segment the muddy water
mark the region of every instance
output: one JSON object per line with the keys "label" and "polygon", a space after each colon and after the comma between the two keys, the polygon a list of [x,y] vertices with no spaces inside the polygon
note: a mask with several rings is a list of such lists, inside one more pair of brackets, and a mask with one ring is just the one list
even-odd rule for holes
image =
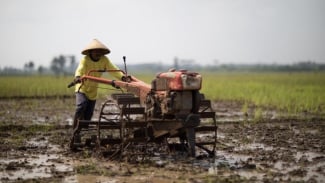
{"label": "muddy water", "polygon": [[[70,99],[40,99],[0,101],[1,116],[0,147],[0,182],[18,182],[38,180],[40,182],[167,182],[293,182],[297,181],[304,182],[324,182],[325,178],[325,120],[296,119],[284,120],[277,119],[277,112],[268,112],[268,121],[249,123],[248,120],[253,118],[251,114],[247,115],[241,112],[241,105],[233,102],[229,103],[216,104],[219,124],[218,134],[217,155],[212,159],[205,156],[203,152],[198,151],[199,158],[194,159],[188,158],[180,154],[166,156],[158,152],[146,162],[132,163],[113,161],[98,157],[90,148],[77,152],[70,152],[67,146],[71,132],[71,121],[74,108],[74,98]],[[211,138],[212,134],[203,134],[198,137],[204,139]],[[39,125],[39,128],[29,128],[28,125]],[[42,128],[47,125],[53,126],[50,128]],[[271,120],[276,118],[276,123]],[[98,113],[99,103],[96,109]]]}
{"label": "muddy water", "polygon": [[[69,163],[69,160],[61,154],[62,151],[60,146],[51,144],[45,138],[41,140],[37,139],[32,139],[26,142],[25,148],[24,152],[18,152],[15,150],[10,151],[6,153],[6,158],[0,160],[0,164],[3,170],[0,174],[1,180],[10,180],[31,179],[48,178],[60,174],[64,175],[73,172],[73,167],[72,163]],[[40,149],[32,152],[28,151],[27,149]]]}

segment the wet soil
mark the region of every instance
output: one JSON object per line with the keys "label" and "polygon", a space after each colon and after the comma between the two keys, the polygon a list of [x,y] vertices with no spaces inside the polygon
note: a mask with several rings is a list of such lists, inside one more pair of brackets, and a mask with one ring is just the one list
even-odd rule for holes
{"label": "wet soil", "polygon": [[[157,182],[161,183],[168,182],[312,182],[325,182],[325,120],[314,114],[310,117],[305,114],[293,117],[280,117],[276,110],[270,110],[257,120],[253,116],[254,106],[249,106],[248,112],[242,112],[242,103],[236,102],[218,101],[214,102],[213,107],[217,112],[218,130],[217,154],[215,158],[209,158],[198,152],[197,158],[190,158],[182,154],[164,155],[157,152],[154,157],[134,163],[123,162],[109,160],[97,154],[94,150],[85,148],[81,151],[71,152],[68,147],[71,134],[71,126],[74,109],[74,98],[58,98],[22,99],[0,99],[0,182]],[[101,101],[98,100],[94,118],[96,118]],[[197,138],[210,138],[212,134],[205,134]]]}

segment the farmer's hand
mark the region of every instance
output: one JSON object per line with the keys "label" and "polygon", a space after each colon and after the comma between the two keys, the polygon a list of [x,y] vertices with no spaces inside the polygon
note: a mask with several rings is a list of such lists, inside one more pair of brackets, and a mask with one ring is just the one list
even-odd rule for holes
{"label": "farmer's hand", "polygon": [[76,76],[74,79],[74,83],[80,83],[81,81],[80,76]]}
{"label": "farmer's hand", "polygon": [[80,76],[76,76],[74,79],[67,87],[70,88],[76,84],[81,82]]}
{"label": "farmer's hand", "polygon": [[113,79],[111,84],[114,88],[119,89],[121,88],[115,84],[115,79],[114,81]]}
{"label": "farmer's hand", "polygon": [[132,81],[131,76],[122,76],[121,80],[125,82],[131,82]]}

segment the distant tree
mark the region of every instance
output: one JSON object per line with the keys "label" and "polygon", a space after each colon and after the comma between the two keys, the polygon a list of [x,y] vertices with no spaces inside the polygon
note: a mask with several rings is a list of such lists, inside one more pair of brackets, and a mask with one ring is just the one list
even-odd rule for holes
{"label": "distant tree", "polygon": [[64,71],[65,64],[66,62],[66,58],[62,55],[60,55],[58,61],[59,65],[61,70]]}
{"label": "distant tree", "polygon": [[64,70],[66,59],[63,55],[58,56],[60,57],[54,57],[51,63],[51,67],[50,68],[54,73],[56,75],[65,74],[65,70]]}
{"label": "distant tree", "polygon": [[58,58],[55,57],[55,59],[54,57],[51,63],[50,69],[52,70],[55,75],[59,75],[60,74],[60,70],[58,62]]}
{"label": "distant tree", "polygon": [[30,73],[34,70],[34,67],[35,65],[33,61],[30,61],[24,64],[24,70]]}
{"label": "distant tree", "polygon": [[69,73],[73,73],[76,68],[77,64],[76,66],[77,62],[76,64],[76,59],[74,55],[72,55],[71,57],[70,55],[70,60]]}
{"label": "distant tree", "polygon": [[74,66],[76,63],[76,59],[74,55],[70,56],[71,59],[70,64],[72,66]]}
{"label": "distant tree", "polygon": [[37,70],[40,75],[42,75],[44,72],[45,68],[43,66],[39,66]]}

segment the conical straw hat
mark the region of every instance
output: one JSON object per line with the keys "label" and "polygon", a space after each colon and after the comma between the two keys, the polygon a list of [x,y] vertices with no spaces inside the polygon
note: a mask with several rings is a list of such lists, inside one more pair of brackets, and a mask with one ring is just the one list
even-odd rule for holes
{"label": "conical straw hat", "polygon": [[88,55],[89,50],[91,50],[98,49],[103,50],[103,54],[109,54],[110,52],[110,50],[102,43],[96,39],[93,39],[87,47],[85,48],[84,49],[81,53],[85,55]]}

